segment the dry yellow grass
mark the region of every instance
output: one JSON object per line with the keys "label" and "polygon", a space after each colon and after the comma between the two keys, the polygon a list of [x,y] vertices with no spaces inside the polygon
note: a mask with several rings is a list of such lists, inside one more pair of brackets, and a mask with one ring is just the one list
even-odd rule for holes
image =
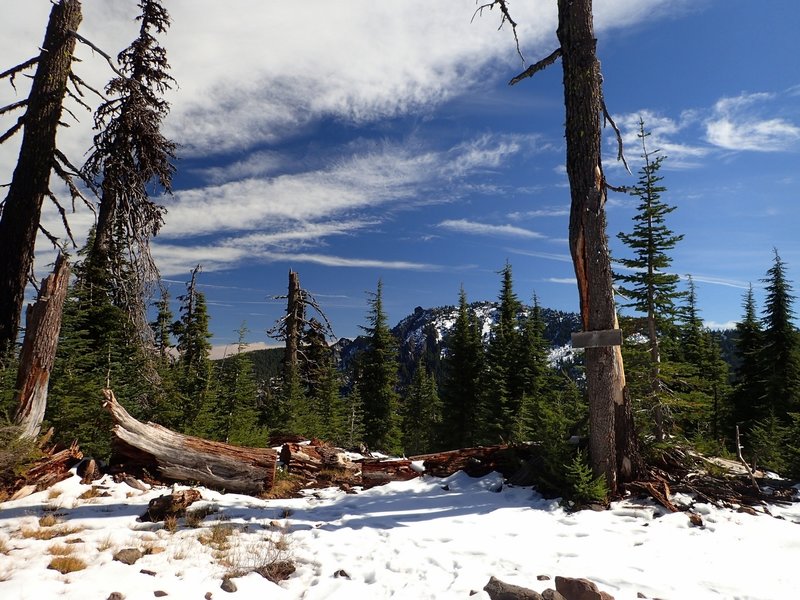
{"label": "dry yellow grass", "polygon": [[24,528],[19,531],[22,537],[27,539],[50,540],[55,538],[69,535],[74,533],[78,533],[81,529],[73,527],[62,526],[60,527],[48,527],[36,529]]}
{"label": "dry yellow grass", "polygon": [[222,551],[227,549],[229,545],[229,538],[235,532],[235,528],[230,524],[218,522],[205,530],[198,538],[201,544],[214,548],[215,550]]}
{"label": "dry yellow grass", "polygon": [[102,539],[97,543],[97,547],[98,551],[103,552],[112,548],[115,547],[112,534],[108,534]]}
{"label": "dry yellow grass", "polygon": [[9,541],[4,538],[0,538],[0,554],[5,555],[7,555],[11,550],[11,548],[8,542]]}
{"label": "dry yellow grass", "polygon": [[65,556],[69,555],[73,553],[73,547],[69,545],[65,544],[54,544],[49,547],[47,551],[50,555],[59,556]]}
{"label": "dry yellow grass", "polygon": [[87,564],[82,560],[74,556],[57,556],[52,559],[48,565],[47,569],[52,569],[64,574],[82,570],[86,568]]}
{"label": "dry yellow grass", "polygon": [[171,533],[175,533],[178,528],[178,518],[173,515],[165,516],[163,525],[165,530]]}
{"label": "dry yellow grass", "polygon": [[94,498],[100,496],[102,492],[98,486],[92,486],[91,488],[85,491],[77,497],[80,499],[86,500]]}
{"label": "dry yellow grass", "polygon": [[50,512],[42,516],[38,521],[39,527],[45,528],[49,527],[53,527],[61,522],[60,518],[54,513]]}

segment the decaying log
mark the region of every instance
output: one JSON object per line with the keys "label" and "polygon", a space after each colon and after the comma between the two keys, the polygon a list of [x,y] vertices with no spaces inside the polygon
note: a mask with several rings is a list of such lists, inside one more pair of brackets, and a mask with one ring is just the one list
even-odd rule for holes
{"label": "decaying log", "polygon": [[110,413],[115,423],[113,430],[115,451],[129,463],[157,472],[163,478],[171,481],[194,482],[209,487],[237,493],[258,494],[270,491],[274,482],[278,452],[270,448],[258,448],[240,447],[180,434],[154,423],[142,423],[131,416],[117,401],[111,390],[104,390],[105,401],[103,405]]}
{"label": "decaying log", "polygon": [[505,475],[510,475],[509,470],[516,470],[516,465],[510,465],[510,455],[513,449],[507,444],[492,446],[481,446],[409,457],[412,461],[423,461],[425,473],[437,477],[447,477],[460,470],[473,477],[480,477],[497,470]]}
{"label": "decaying log", "polygon": [[28,307],[26,318],[26,329],[22,347],[16,384],[17,394],[17,410],[14,423],[21,427],[20,437],[35,438],[39,433],[46,407],[49,378],[54,362],[61,325],[63,305],[66,297],[70,269],[66,258],[63,254],[59,254],[52,274],[44,279],[35,304]]}
{"label": "decaying log", "polygon": [[420,473],[412,468],[410,459],[364,459],[361,463],[362,483],[363,487],[367,488],[385,484],[392,481],[406,481],[420,476]]}
{"label": "decaying log", "polygon": [[195,502],[202,499],[200,492],[194,489],[188,489],[175,492],[171,494],[163,495],[153,499],[149,503],[146,512],[140,517],[140,521],[147,522],[157,522],[165,520],[168,517],[180,517],[185,515],[188,507]]}
{"label": "decaying log", "polygon": [[11,499],[18,499],[39,491],[46,489],[57,483],[70,477],[70,469],[84,458],[77,444],[73,443],[70,447],[57,452],[52,449],[31,468],[24,474],[24,478],[14,486],[18,489]]}
{"label": "decaying log", "polygon": [[308,444],[284,443],[280,452],[279,459],[290,474],[299,475],[305,477],[314,477],[323,469],[323,460],[316,447]]}

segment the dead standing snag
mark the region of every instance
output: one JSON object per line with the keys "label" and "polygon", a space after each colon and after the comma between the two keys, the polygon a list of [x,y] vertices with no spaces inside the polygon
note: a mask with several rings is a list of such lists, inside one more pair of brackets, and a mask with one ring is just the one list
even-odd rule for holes
{"label": "dead standing snag", "polygon": [[[596,53],[591,0],[558,0],[558,22],[557,35],[560,47],[512,79],[510,85],[532,76],[560,59],[562,64],[566,121],[566,169],[570,184],[571,200],[569,243],[578,285],[582,323],[585,333],[617,329],[610,259],[606,239],[606,220],[604,208],[608,186],[602,171],[600,114],[616,128],[606,109],[602,93],[602,78]],[[626,394],[624,370],[620,346],[605,346],[586,349],[586,372],[590,417],[590,453],[594,473],[604,475],[612,493],[617,492],[619,481],[630,480],[641,467],[630,404]],[[498,6],[516,34],[516,24],[505,16],[508,12],[507,0],[496,0],[486,7]],[[617,138],[621,153],[621,139],[617,130]]]}

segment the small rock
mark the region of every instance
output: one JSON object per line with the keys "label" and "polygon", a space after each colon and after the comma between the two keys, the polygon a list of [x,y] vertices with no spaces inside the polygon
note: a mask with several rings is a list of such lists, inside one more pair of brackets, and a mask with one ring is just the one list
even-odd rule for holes
{"label": "small rock", "polygon": [[348,573],[344,570],[342,569],[338,569],[334,574],[334,578],[342,578],[351,579],[351,578]]}
{"label": "small rock", "polygon": [[489,596],[493,600],[542,600],[542,596],[539,593],[524,587],[506,583],[492,576],[487,584],[483,589]]}
{"label": "small rock", "polygon": [[645,595],[641,592],[637,592],[637,598],[641,599],[645,599],[648,597]]}
{"label": "small rock", "polygon": [[548,588],[542,592],[542,596],[543,600],[567,600],[562,594],[555,590]]}
{"label": "small rock", "polygon": [[118,592],[112,592],[107,599],[108,600],[124,600],[124,596],[122,593]]}
{"label": "small rock", "polygon": [[231,579],[226,577],[227,578],[223,578],[220,588],[224,591],[229,593],[233,593],[237,591],[237,587]]}
{"label": "small rock", "polygon": [[538,575],[537,578],[538,581],[548,581],[551,579],[550,576],[546,575]]}
{"label": "small rock", "polygon": [[126,548],[119,551],[113,555],[113,560],[121,562],[128,565],[133,565],[137,561],[143,556],[143,552],[135,548]]}
{"label": "small rock", "polygon": [[204,597],[205,600],[212,600],[213,596],[214,595],[210,592],[207,592]]}
{"label": "small rock", "polygon": [[168,595],[167,592],[165,592],[161,590],[157,590],[153,592],[155,597],[164,597]]}
{"label": "small rock", "polygon": [[71,539],[65,540],[65,544],[73,544],[84,543],[84,540],[80,538],[73,538],[75,539]]}
{"label": "small rock", "polygon": [[141,569],[140,572],[140,573],[151,576],[155,576],[157,573],[153,571],[145,569]]}

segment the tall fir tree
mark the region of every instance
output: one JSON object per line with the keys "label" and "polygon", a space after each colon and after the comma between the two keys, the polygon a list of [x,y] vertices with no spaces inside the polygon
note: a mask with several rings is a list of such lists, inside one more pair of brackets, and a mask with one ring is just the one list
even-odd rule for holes
{"label": "tall fir tree", "polygon": [[705,326],[699,312],[696,287],[693,278],[689,276],[685,303],[679,312],[681,320],[680,329],[679,362],[673,366],[671,386],[677,392],[674,406],[675,420],[685,435],[699,441],[714,441],[719,431],[722,416],[727,408],[729,392],[729,370],[722,358],[719,344],[712,334]]}
{"label": "tall fir tree", "polygon": [[176,366],[177,376],[177,385],[181,395],[178,428],[182,431],[190,431],[203,403],[210,403],[212,367],[210,357],[211,350],[208,313],[204,294],[198,290],[197,277],[201,265],[197,265],[192,272],[186,293],[178,297],[180,304],[180,317],[173,325],[173,332],[177,341],[176,346],[179,356]]}
{"label": "tall fir tree", "polygon": [[347,419],[345,406],[341,395],[342,379],[336,367],[333,350],[326,341],[325,328],[317,321],[312,318],[302,337],[302,364],[308,404],[313,420],[308,424],[311,430],[308,435],[339,443],[345,436]]}
{"label": "tall fir tree", "polygon": [[633,252],[634,258],[619,258],[618,262],[629,271],[613,275],[620,284],[619,293],[628,301],[622,306],[628,306],[645,315],[646,332],[649,346],[649,378],[648,403],[652,409],[655,423],[654,432],[657,440],[661,440],[665,434],[664,419],[664,382],[661,372],[662,352],[660,347],[662,336],[669,335],[674,328],[675,302],[681,295],[677,289],[679,275],[666,272],[673,261],[669,253],[684,236],[675,234],[666,226],[666,216],[676,209],[661,200],[661,194],[667,190],[660,182],[664,179],[659,174],[665,156],[659,154],[659,150],[650,150],[646,144],[651,132],[645,130],[644,122],[640,117],[638,138],[641,142],[643,164],[639,171],[638,183],[630,189],[630,194],[640,199],[631,234],[619,233],[618,238]]}
{"label": "tall fir tree", "polygon": [[534,294],[532,307],[524,320],[523,325],[519,359],[519,371],[523,386],[523,392],[520,407],[513,419],[512,430],[512,441],[528,441],[537,425],[538,417],[536,406],[550,396],[551,389],[555,383],[552,370],[548,362],[549,344],[545,337],[545,325],[538,299]]}
{"label": "tall fir tree", "polygon": [[363,353],[360,386],[360,393],[364,414],[364,441],[370,449],[399,454],[401,450],[401,439],[399,395],[397,390],[398,380],[398,367],[396,341],[392,335],[387,323],[387,317],[383,308],[383,283],[379,280],[376,292],[369,297],[368,325],[362,327],[366,334],[368,347]]}
{"label": "tall fir tree", "polygon": [[521,337],[519,315],[522,306],[513,290],[513,285],[511,265],[507,262],[502,271],[502,280],[497,317],[493,325],[486,356],[484,395],[485,414],[483,440],[488,443],[497,443],[511,440],[513,436],[514,423],[521,407],[524,390],[524,378],[520,368]]}
{"label": "tall fir tree", "polygon": [[237,332],[238,338],[236,352],[230,356],[226,356],[214,366],[217,373],[215,389],[213,394],[207,394],[192,427],[194,433],[202,437],[242,446],[262,446],[268,441],[268,431],[260,425],[256,402],[257,398],[257,388],[253,374],[252,363],[247,355],[247,346],[246,337],[249,330],[243,322]]}
{"label": "tall fir tree", "polygon": [[794,299],[791,285],[786,276],[786,266],[775,248],[773,266],[768,270],[766,278],[762,280],[765,285],[766,295],[762,321],[763,332],[761,357],[760,361],[763,369],[764,401],[764,410],[773,412],[782,422],[789,423],[788,413],[800,411],[800,339],[793,323],[794,312],[792,306]]}
{"label": "tall fir tree", "polygon": [[444,379],[441,393],[443,406],[442,429],[440,437],[443,450],[474,446],[479,442],[479,430],[483,417],[481,384],[484,361],[484,350],[478,321],[475,314],[468,305],[466,293],[462,285],[459,295],[458,314],[453,328],[448,337],[447,351],[444,361]]}
{"label": "tall fir tree", "polygon": [[736,324],[735,339],[735,355],[737,359],[737,365],[734,372],[734,388],[732,396],[731,430],[738,424],[744,430],[748,429],[759,417],[759,412],[763,407],[764,393],[763,393],[761,356],[760,352],[763,345],[761,324],[757,316],[757,311],[752,284],[745,295],[743,307],[744,314],[741,320]]}
{"label": "tall fir tree", "polygon": [[403,450],[408,455],[425,454],[439,447],[438,435],[441,430],[442,418],[442,409],[434,376],[428,372],[427,366],[424,361],[418,361],[411,384],[408,388],[403,406]]}

